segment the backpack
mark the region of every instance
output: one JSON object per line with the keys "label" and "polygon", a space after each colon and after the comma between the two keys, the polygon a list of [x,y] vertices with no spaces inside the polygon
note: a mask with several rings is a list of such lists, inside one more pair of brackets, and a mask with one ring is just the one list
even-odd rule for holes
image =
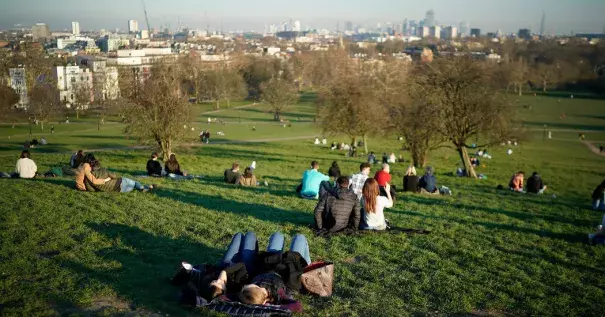
{"label": "backpack", "polygon": [[301,282],[305,290],[311,294],[317,295],[321,297],[328,297],[332,295],[333,289],[334,265],[332,262],[326,262],[322,261],[313,263],[305,268],[304,272],[301,277]]}

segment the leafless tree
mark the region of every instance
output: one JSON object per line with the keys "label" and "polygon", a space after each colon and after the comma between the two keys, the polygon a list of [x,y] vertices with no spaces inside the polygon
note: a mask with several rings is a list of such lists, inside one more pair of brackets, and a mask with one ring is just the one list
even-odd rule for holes
{"label": "leafless tree", "polygon": [[285,109],[297,103],[299,99],[299,94],[294,85],[281,78],[274,78],[261,85],[261,96],[264,101],[269,104],[274,115],[274,120],[281,121],[281,116]]}
{"label": "leafless tree", "polygon": [[4,85],[0,85],[0,120],[5,120],[8,116],[14,112],[14,106],[20,101],[20,97],[11,87]]}
{"label": "leafless tree", "polygon": [[35,85],[29,93],[30,104],[27,110],[31,117],[39,122],[42,130],[44,129],[44,124],[48,122],[51,117],[61,111],[63,107],[59,96],[59,92],[53,84],[47,83]]}
{"label": "leafless tree", "polygon": [[77,83],[73,88],[73,100],[72,104],[74,109],[76,112],[76,118],[79,119],[79,115],[85,112],[88,108],[91,102],[92,98],[92,87],[87,83],[81,82],[83,83]]}

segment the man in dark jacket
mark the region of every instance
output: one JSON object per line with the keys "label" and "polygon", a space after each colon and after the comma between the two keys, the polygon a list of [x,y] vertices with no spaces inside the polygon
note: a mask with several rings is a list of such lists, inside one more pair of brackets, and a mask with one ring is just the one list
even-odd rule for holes
{"label": "man in dark jacket", "polygon": [[528,178],[526,188],[528,193],[541,194],[543,194],[546,189],[546,187],[543,183],[543,182],[541,178],[537,172],[534,172],[530,178]]}
{"label": "man in dark jacket", "polygon": [[334,194],[327,194],[322,196],[315,209],[315,224],[318,234],[329,232],[334,233],[341,231],[347,228],[355,230],[359,227],[360,219],[360,206],[356,195],[353,191],[349,189],[349,180],[346,176],[342,176],[337,179],[338,188]]}
{"label": "man in dark jacket", "polygon": [[153,152],[150,159],[147,163],[147,167],[146,165],[148,177],[149,176],[156,177],[161,177],[162,171],[162,167],[160,163],[158,161],[158,154]]}

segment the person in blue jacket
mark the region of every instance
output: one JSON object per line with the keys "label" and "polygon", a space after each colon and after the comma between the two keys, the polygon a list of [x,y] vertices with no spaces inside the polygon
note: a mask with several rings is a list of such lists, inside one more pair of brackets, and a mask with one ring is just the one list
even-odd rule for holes
{"label": "person in blue jacket", "polygon": [[317,199],[325,193],[328,192],[333,192],[334,188],[330,185],[329,180],[329,176],[325,175],[318,171],[319,167],[319,163],[316,161],[311,161],[311,169],[304,171],[302,179],[302,183],[297,190],[300,194],[302,198],[311,199]]}

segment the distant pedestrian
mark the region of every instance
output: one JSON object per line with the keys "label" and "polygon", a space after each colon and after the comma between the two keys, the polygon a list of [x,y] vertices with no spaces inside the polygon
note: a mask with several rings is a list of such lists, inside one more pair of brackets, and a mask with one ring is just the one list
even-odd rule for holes
{"label": "distant pedestrian", "polygon": [[600,153],[603,153],[604,151],[604,146],[602,145],[600,145],[599,150],[600,148]]}
{"label": "distant pedestrian", "polygon": [[210,135],[210,134],[209,130],[207,130],[205,136],[205,140],[207,145],[209,143]]}
{"label": "distant pedestrian", "polygon": [[55,130],[55,128],[53,124],[51,127],[51,134],[54,134]]}
{"label": "distant pedestrian", "polygon": [[548,139],[552,139],[552,133],[550,130],[548,133]]}

